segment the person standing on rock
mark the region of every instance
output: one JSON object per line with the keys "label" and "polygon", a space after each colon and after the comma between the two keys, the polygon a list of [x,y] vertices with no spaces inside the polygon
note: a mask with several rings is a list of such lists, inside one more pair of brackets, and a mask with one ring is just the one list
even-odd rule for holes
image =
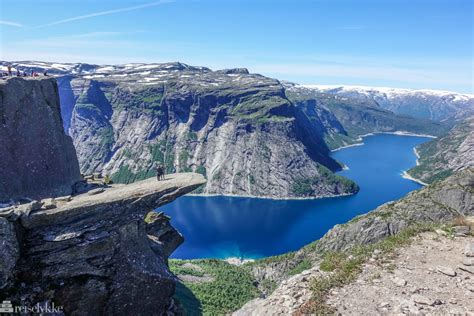
{"label": "person standing on rock", "polygon": [[12,76],[12,66],[10,65],[7,66],[8,71],[8,75],[11,76]]}
{"label": "person standing on rock", "polygon": [[163,180],[164,180],[164,176],[165,172],[164,173],[164,168],[160,163],[156,168],[157,175],[157,179],[158,181]]}

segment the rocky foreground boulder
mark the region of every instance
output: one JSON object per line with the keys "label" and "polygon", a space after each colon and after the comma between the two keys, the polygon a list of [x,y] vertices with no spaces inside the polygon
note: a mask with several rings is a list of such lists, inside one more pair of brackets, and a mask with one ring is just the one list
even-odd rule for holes
{"label": "rocky foreground boulder", "polygon": [[15,198],[57,196],[70,194],[74,183],[80,180],[79,166],[76,154],[71,138],[64,133],[57,85],[55,79],[45,79],[41,80],[16,78],[0,81],[0,201]]}

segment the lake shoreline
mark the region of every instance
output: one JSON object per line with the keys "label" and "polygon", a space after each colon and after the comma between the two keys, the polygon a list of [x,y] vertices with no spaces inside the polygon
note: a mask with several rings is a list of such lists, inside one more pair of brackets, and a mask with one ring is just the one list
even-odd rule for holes
{"label": "lake shoreline", "polygon": [[348,193],[337,195],[326,196],[316,197],[282,197],[260,196],[249,195],[227,194],[193,194],[191,193],[186,195],[187,196],[207,198],[208,197],[233,197],[244,198],[257,199],[274,200],[278,201],[295,200],[313,200],[326,199],[342,197],[351,196],[356,194],[358,193]]}
{"label": "lake shoreline", "polygon": [[[364,145],[363,138],[367,137],[368,136],[373,136],[379,134],[388,134],[402,136],[421,137],[425,137],[435,139],[437,138],[437,136],[426,134],[418,134],[405,131],[397,131],[393,132],[377,132],[360,135],[358,137],[356,140],[357,142],[353,144],[345,145],[331,150],[331,152],[334,152],[347,148]],[[419,158],[416,152],[417,157]],[[415,149],[416,151],[416,146]]]}
{"label": "lake shoreline", "polygon": [[401,174],[402,178],[413,181],[421,185],[425,186],[429,185],[428,184],[418,179],[411,176],[406,172],[408,171],[403,171]]}
{"label": "lake shoreline", "polygon": [[[228,194],[196,194],[190,193],[186,196],[199,197],[236,197],[240,198],[261,199],[281,201],[302,200],[311,200],[328,199],[356,195],[358,192],[354,193],[347,193],[343,194],[326,196],[310,197],[283,197],[261,196],[250,195]],[[362,141],[364,137],[373,136],[380,134],[384,134],[401,136],[422,137],[433,138],[437,138],[436,136],[424,134],[419,134],[411,133],[404,131],[398,131],[394,132],[378,132],[361,135],[356,139],[362,142],[340,147],[330,151],[334,152],[351,147],[366,145]],[[418,179],[411,177],[405,170],[401,175],[402,178],[416,182],[424,186],[428,185],[427,184]],[[417,158],[416,161],[416,165],[419,166],[419,155],[415,146],[413,150]],[[351,169],[346,165],[344,164],[339,171],[345,171]]]}

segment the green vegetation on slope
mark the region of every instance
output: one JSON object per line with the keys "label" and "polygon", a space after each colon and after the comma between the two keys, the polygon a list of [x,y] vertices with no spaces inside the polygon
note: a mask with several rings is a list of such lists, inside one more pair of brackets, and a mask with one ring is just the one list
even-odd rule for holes
{"label": "green vegetation on slope", "polygon": [[[445,179],[446,178],[453,174],[452,165],[452,160],[456,158],[461,150],[461,147],[468,137],[472,137],[472,132],[474,128],[474,119],[470,119],[456,126],[445,136],[420,145],[417,148],[417,152],[420,157],[418,161],[419,165],[409,170],[408,174],[415,178],[419,179],[428,184]],[[461,169],[471,163],[471,161],[463,161],[464,165],[458,165],[457,167]],[[473,151],[473,149],[466,148],[463,150],[469,150]],[[469,146],[467,143],[465,146]]]}
{"label": "green vegetation on slope", "polygon": [[292,269],[287,273],[290,275],[295,275],[300,273],[312,267],[312,264],[310,260],[306,259],[305,259],[299,263]]}
{"label": "green vegetation on slope", "polygon": [[350,136],[339,133],[325,133],[324,140],[329,149],[332,150],[357,143],[360,142],[357,137],[353,136]]}
{"label": "green vegetation on slope", "polygon": [[155,170],[141,170],[136,173],[130,170],[129,166],[125,165],[120,167],[118,172],[115,173],[110,176],[111,180],[115,183],[131,183],[137,181],[146,179],[157,175]]}
{"label": "green vegetation on slope", "polygon": [[171,259],[169,262],[170,269],[174,274],[182,276],[185,275],[197,277],[204,277],[203,279],[194,281],[185,281],[178,286],[175,296],[188,315],[193,315],[202,313],[206,315],[222,315],[238,309],[246,302],[258,296],[259,292],[255,284],[255,280],[246,268],[232,265],[222,260],[211,259],[195,260],[183,260]]}
{"label": "green vegetation on slope", "polygon": [[163,114],[164,109],[162,107],[162,103],[164,95],[164,88],[160,86],[156,86],[148,88],[140,90],[136,90],[131,93],[127,91],[117,90],[114,95],[112,99],[112,105],[116,111],[120,111],[125,109],[131,111],[138,111],[147,113],[160,115]]}
{"label": "green vegetation on slope", "polygon": [[290,120],[293,118],[277,114],[277,112],[281,112],[282,115],[290,105],[289,101],[282,95],[269,93],[269,91],[262,90],[264,91],[257,91],[239,99],[239,103],[235,106],[231,107],[229,113],[231,117],[256,123],[276,122]]}
{"label": "green vegetation on slope", "polygon": [[304,178],[296,179],[291,188],[293,194],[298,197],[309,197],[314,195],[315,187],[321,183],[322,181],[325,185],[338,187],[337,194],[352,194],[358,192],[359,188],[357,184],[353,181],[339,175],[335,174],[325,167],[321,165],[318,165],[319,176]]}
{"label": "green vegetation on slope", "polygon": [[368,133],[378,132],[405,131],[414,133],[434,135],[439,135],[447,129],[440,124],[434,123],[428,120],[414,118],[409,116],[397,115],[392,112],[363,104],[353,103],[349,100],[342,102],[335,99],[328,99],[326,105],[335,115],[342,124],[349,135],[362,135]]}

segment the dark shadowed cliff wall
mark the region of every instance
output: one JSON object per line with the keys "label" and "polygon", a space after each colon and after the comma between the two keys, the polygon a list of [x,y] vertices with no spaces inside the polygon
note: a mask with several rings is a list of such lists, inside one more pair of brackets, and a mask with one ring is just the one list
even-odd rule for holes
{"label": "dark shadowed cliff wall", "polygon": [[57,196],[70,194],[72,185],[81,178],[76,154],[71,139],[64,133],[59,101],[57,84],[55,79],[32,79],[12,78],[0,82],[0,201],[12,198],[27,197],[37,198],[49,196]]}

